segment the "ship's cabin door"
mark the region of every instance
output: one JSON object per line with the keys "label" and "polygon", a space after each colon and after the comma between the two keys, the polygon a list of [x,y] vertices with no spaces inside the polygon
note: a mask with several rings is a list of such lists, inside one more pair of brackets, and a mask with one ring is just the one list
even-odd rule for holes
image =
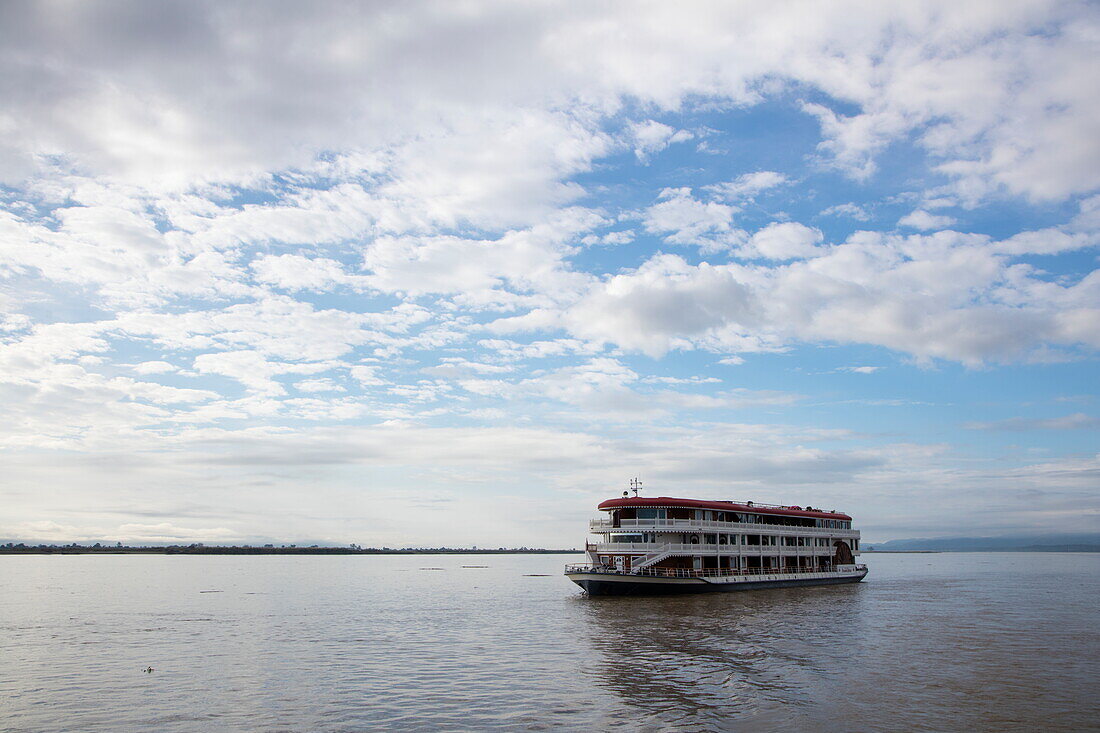
{"label": "ship's cabin door", "polygon": [[615,567],[618,572],[625,572],[625,556],[615,556]]}

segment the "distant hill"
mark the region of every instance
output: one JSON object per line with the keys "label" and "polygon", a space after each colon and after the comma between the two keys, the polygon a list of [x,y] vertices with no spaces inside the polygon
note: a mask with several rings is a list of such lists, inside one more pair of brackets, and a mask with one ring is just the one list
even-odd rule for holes
{"label": "distant hill", "polygon": [[1005,537],[973,537],[902,539],[879,543],[866,543],[864,549],[885,552],[939,551],[943,552],[976,551],[1033,551],[1056,552],[1100,552],[1100,533],[1081,533],[1075,534],[1018,535]]}

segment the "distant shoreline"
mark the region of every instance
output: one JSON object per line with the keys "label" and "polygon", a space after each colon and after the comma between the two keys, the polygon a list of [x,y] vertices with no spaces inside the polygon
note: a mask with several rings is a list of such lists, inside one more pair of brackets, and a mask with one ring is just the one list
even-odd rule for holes
{"label": "distant shoreline", "polygon": [[176,546],[154,547],[103,546],[99,547],[83,546],[37,546],[0,546],[0,555],[83,554],[109,555],[146,554],[175,555],[407,555],[430,554],[481,555],[526,554],[581,554],[582,550],[574,549],[508,548],[488,549],[433,548],[362,548],[340,547],[265,547],[243,546]]}

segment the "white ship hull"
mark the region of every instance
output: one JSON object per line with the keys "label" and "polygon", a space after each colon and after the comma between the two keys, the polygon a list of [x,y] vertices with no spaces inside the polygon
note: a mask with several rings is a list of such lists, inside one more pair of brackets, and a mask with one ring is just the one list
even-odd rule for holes
{"label": "white ship hull", "polygon": [[567,569],[565,575],[591,595],[647,595],[715,592],[730,592],[757,589],[851,583],[861,582],[867,574],[866,566],[856,565],[849,568],[814,572],[780,572],[752,574],[674,577],[655,574],[643,574],[591,568],[587,569],[575,568]]}

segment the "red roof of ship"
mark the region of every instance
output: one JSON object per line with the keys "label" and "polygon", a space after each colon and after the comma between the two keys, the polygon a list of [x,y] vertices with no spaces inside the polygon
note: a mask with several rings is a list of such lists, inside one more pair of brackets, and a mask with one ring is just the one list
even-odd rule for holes
{"label": "red roof of ship", "polygon": [[664,497],[649,498],[635,497],[624,497],[603,501],[598,506],[598,510],[606,510],[630,507],[664,507],[693,508],[775,515],[779,515],[848,520],[853,519],[848,515],[837,512],[828,512],[816,509],[808,511],[800,507],[778,507],[767,505],[750,505],[727,501],[701,500]]}

